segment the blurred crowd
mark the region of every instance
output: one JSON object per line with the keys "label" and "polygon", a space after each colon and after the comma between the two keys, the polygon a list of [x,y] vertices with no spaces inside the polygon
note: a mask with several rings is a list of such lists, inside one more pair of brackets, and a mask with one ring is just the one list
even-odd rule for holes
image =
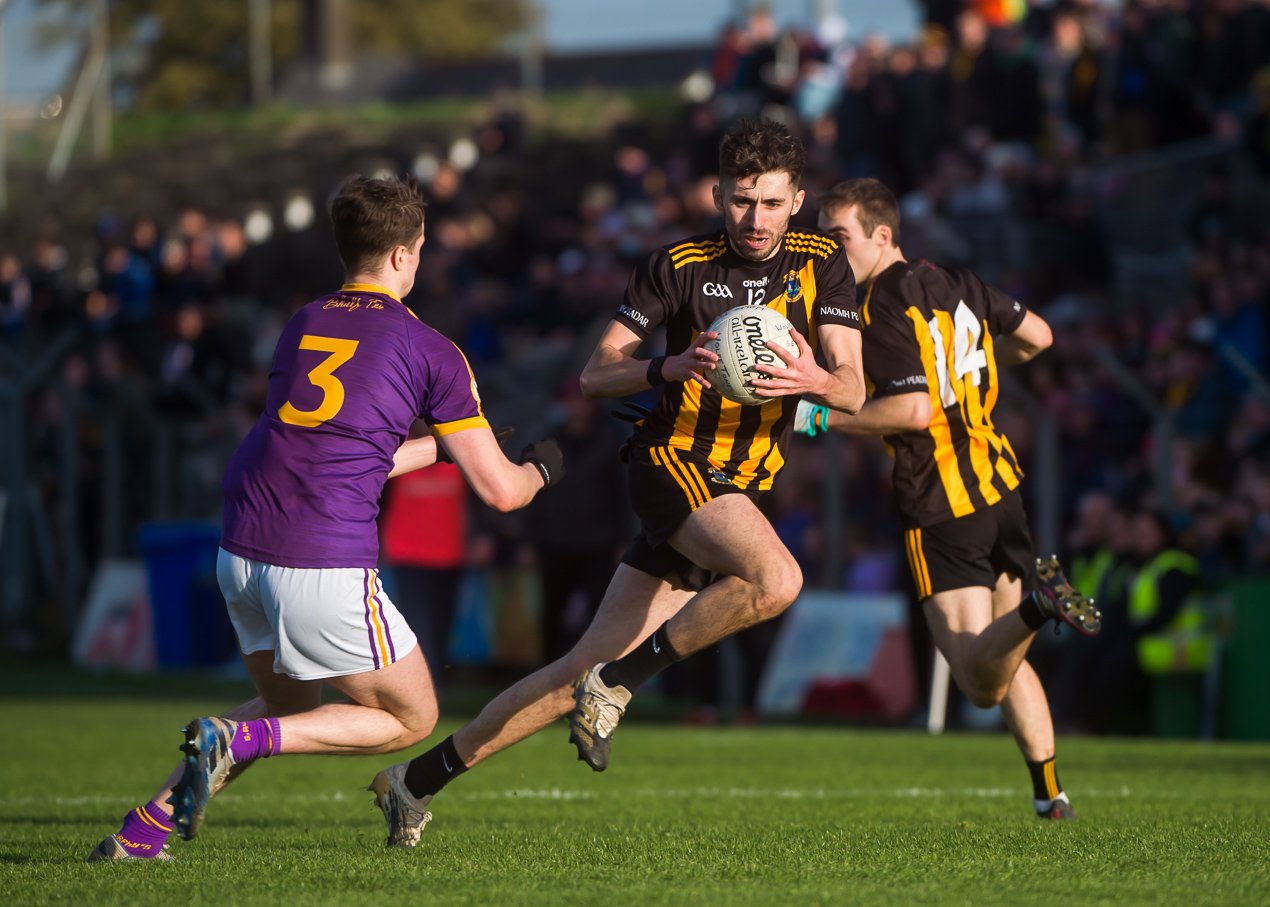
{"label": "blurred crowd", "polygon": [[[480,563],[559,577],[538,595],[544,620],[535,658],[566,645],[596,604],[598,582],[565,582],[581,562],[615,563],[628,524],[619,472],[602,468],[622,429],[570,382],[619,301],[633,263],[656,246],[718,226],[711,193],[721,132],[740,115],[779,117],[799,129],[809,148],[808,197],[848,176],[877,175],[901,196],[905,253],[970,267],[1044,314],[1056,330],[1054,350],[1017,372],[998,417],[1025,465],[1039,452],[1041,418],[1058,430],[1057,470],[1030,481],[1059,482],[1068,558],[1107,558],[1137,570],[1168,547],[1196,558],[1196,583],[1208,587],[1270,568],[1270,228],[1247,210],[1270,183],[1270,5],[1258,0],[1071,0],[1019,3],[929,1],[922,30],[909,42],[891,43],[830,17],[815,30],[783,29],[763,7],[725,27],[668,136],[628,124],[582,149],[533,142],[514,108],[498,113],[474,132],[472,161],[399,159],[425,183],[429,226],[418,281],[407,303],[468,353],[493,422],[574,435],[572,462],[595,462],[539,504],[559,512],[440,521],[468,537],[461,550],[437,554],[441,571]],[[64,425],[75,420],[81,514],[77,543],[89,564],[112,549],[128,550],[135,525],[157,515],[216,519],[222,465],[262,406],[273,343],[290,310],[339,281],[339,265],[320,222],[304,234],[253,243],[239,218],[192,208],[48,228],[30,248],[0,249],[0,363],[43,348],[68,330],[78,339],[45,373],[24,373],[28,463],[49,513],[64,514]],[[813,583],[863,591],[903,588],[908,583],[888,491],[889,463],[881,444],[854,441],[829,447],[800,440],[769,514]],[[1126,279],[1118,229],[1137,210],[1161,245],[1167,277],[1147,290]],[[110,530],[99,520],[108,437],[121,439],[125,506]],[[1126,160],[1147,171],[1180,147],[1190,168],[1164,165],[1156,193],[1134,195],[1117,175]],[[827,551],[826,512],[842,505],[848,524],[838,550]],[[164,450],[175,451],[170,502],[154,480]],[[828,471],[841,476],[845,501],[825,500]],[[1168,210],[1183,229],[1151,228],[1157,210]],[[384,547],[426,567],[408,541]],[[1114,608],[1117,591],[1094,588]],[[814,226],[814,203],[797,220]]]}

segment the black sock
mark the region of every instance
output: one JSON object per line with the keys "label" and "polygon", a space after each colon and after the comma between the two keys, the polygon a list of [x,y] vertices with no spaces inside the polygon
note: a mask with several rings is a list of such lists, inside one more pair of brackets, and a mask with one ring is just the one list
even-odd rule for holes
{"label": "black sock", "polygon": [[670,645],[666,629],[668,624],[663,624],[646,640],[640,643],[634,650],[618,660],[606,664],[600,671],[600,679],[608,686],[620,685],[633,692],[642,684],[668,666],[681,660],[682,656]]}
{"label": "black sock", "polygon": [[1052,801],[1062,793],[1062,787],[1058,777],[1054,756],[1047,760],[1039,762],[1027,761],[1027,765],[1031,776],[1034,790],[1034,800]]}
{"label": "black sock", "polygon": [[439,744],[410,762],[407,767],[404,778],[407,789],[416,797],[430,796],[435,794],[451,781],[467,770],[467,767],[459,757],[453,741],[453,736],[449,736]]}
{"label": "black sock", "polygon": [[1049,619],[1041,610],[1035,599],[1036,592],[1031,592],[1021,602],[1018,608],[1019,615],[1025,624],[1032,630],[1040,630]]}

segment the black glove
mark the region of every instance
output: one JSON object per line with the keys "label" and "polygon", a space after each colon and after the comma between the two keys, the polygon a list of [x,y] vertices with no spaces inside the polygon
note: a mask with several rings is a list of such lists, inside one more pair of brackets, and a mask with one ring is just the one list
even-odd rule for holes
{"label": "black glove", "polygon": [[553,439],[545,439],[526,446],[521,455],[520,463],[532,463],[538,470],[542,476],[545,487],[550,487],[559,483],[565,475],[563,455],[557,442]]}
{"label": "black glove", "polygon": [[[496,440],[500,445],[516,431],[512,425],[493,429]],[[436,457],[435,462],[442,463],[454,463],[446,450],[440,443],[438,438],[436,445]]]}

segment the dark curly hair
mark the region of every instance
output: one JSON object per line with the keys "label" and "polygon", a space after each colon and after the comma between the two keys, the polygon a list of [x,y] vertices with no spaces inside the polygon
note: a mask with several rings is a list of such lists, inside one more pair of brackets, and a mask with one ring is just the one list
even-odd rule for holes
{"label": "dark curly hair", "polygon": [[794,187],[799,185],[805,164],[805,153],[801,140],[792,134],[785,125],[771,120],[753,120],[743,119],[725,135],[720,147],[719,160],[720,175],[735,180],[771,172],[787,172]]}

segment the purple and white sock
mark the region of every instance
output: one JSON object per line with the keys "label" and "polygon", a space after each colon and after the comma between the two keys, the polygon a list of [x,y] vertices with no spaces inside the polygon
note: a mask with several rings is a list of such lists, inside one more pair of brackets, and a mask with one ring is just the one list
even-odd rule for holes
{"label": "purple and white sock", "polygon": [[143,806],[131,810],[124,818],[122,825],[116,837],[125,850],[132,856],[149,860],[158,856],[173,829],[169,815],[160,808],[157,802],[153,800]]}
{"label": "purple and white sock", "polygon": [[230,744],[230,753],[235,763],[241,763],[260,758],[266,758],[279,752],[281,748],[281,733],[278,718],[265,718],[254,720],[237,722],[236,732]]}

